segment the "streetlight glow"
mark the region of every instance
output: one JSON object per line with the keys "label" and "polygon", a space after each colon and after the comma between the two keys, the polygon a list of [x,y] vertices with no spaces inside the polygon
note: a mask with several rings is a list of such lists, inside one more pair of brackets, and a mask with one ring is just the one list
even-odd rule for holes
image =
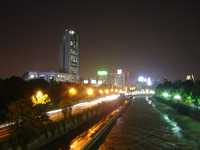
{"label": "streetlight glow", "polygon": [[104,93],[105,91],[105,94],[109,94],[109,89],[105,89]]}
{"label": "streetlight glow", "polygon": [[51,101],[48,95],[49,94],[45,94],[40,90],[38,90],[34,95],[33,94],[31,98],[32,100],[33,106],[40,104],[46,104],[50,102]]}
{"label": "streetlight glow", "polygon": [[163,97],[168,98],[170,97],[169,93],[165,92],[163,92],[162,95]]}
{"label": "streetlight glow", "polygon": [[115,93],[119,92],[118,91],[118,89],[115,89]]}
{"label": "streetlight glow", "polygon": [[71,87],[68,92],[70,96],[75,96],[77,94],[77,90],[75,88]]}
{"label": "streetlight glow", "polygon": [[104,94],[103,90],[101,88],[99,91],[100,94]]}
{"label": "streetlight glow", "polygon": [[181,96],[177,94],[178,95],[174,95],[174,99],[177,100],[181,100]]}
{"label": "streetlight glow", "polygon": [[94,95],[94,90],[92,88],[88,88],[87,91],[87,95],[90,96]]}

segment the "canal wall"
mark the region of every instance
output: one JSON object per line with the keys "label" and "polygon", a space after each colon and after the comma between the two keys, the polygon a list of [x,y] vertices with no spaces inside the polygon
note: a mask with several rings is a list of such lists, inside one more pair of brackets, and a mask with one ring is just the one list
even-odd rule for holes
{"label": "canal wall", "polygon": [[89,142],[84,146],[83,150],[88,150],[97,149],[97,148],[99,145],[99,141],[101,141],[101,139],[105,137],[109,132],[110,130],[113,126],[122,113],[125,111],[128,106],[128,104],[126,104],[119,110],[121,111],[109,119],[105,125],[96,133],[90,141],[91,142]]}
{"label": "canal wall", "polygon": [[180,133],[182,134],[182,138],[181,139],[184,144],[185,142],[185,149],[188,145],[188,147],[191,147],[191,149],[198,150],[200,149],[200,122],[195,119],[194,119],[188,115],[185,115],[185,114],[178,111],[177,110],[176,108],[171,105],[173,104],[164,103],[161,101],[155,98],[150,98],[152,99],[154,104],[155,104],[156,109],[166,116],[170,119],[177,123],[177,124],[180,128]]}
{"label": "canal wall", "polygon": [[49,124],[44,128],[45,132],[42,133],[35,138],[32,139],[26,143],[20,144],[19,145],[16,141],[20,139],[14,139],[15,141],[11,140],[5,141],[7,142],[0,143],[0,149],[3,150],[24,150],[24,149],[28,150],[32,150],[39,149],[43,146],[50,143],[59,138],[69,133],[77,128],[81,126],[87,125],[89,126],[93,125],[91,123],[99,120],[104,116],[108,114],[115,109],[121,106],[123,99],[120,100],[112,102],[108,102],[100,104],[97,106],[90,109],[88,109],[82,113],[75,116],[70,116],[61,121],[57,122],[53,122]]}

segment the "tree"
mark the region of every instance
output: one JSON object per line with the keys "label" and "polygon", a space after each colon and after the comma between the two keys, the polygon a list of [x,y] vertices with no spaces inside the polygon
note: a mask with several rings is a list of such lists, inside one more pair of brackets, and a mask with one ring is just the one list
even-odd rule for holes
{"label": "tree", "polygon": [[8,116],[9,116],[10,121],[14,122],[14,131],[12,135],[11,136],[11,141],[13,142],[14,146],[15,144],[20,145],[26,147],[26,145],[30,140],[44,132],[45,126],[49,121],[47,117],[46,117],[34,107],[32,107],[32,105],[31,100],[27,99],[23,99],[19,100],[10,104],[8,108],[9,112]]}

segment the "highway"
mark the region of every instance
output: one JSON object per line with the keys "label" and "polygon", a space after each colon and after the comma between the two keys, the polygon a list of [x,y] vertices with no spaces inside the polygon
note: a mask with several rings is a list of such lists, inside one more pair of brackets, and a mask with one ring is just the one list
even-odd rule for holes
{"label": "highway", "polygon": [[8,126],[6,127],[2,127],[0,130],[0,139],[4,139],[8,137],[10,135],[11,131],[10,127]]}
{"label": "highway", "polygon": [[[112,94],[114,95],[109,95],[96,98],[89,102],[83,102],[76,104],[72,106],[71,107],[71,115],[75,115],[79,114],[88,109],[98,105],[99,104],[103,102],[113,101],[118,99],[120,96],[120,94]],[[5,123],[0,125],[0,140],[2,140],[6,138],[10,135],[12,131],[11,126],[15,123],[11,122],[9,123]],[[64,118],[63,111],[62,109],[56,109],[46,112],[46,113],[50,120],[55,121],[59,121],[63,119]]]}
{"label": "highway", "polygon": [[[71,115],[75,115],[79,114],[88,109],[98,105],[99,104],[103,102],[113,101],[115,100],[119,100],[117,99],[121,96],[118,94],[114,94],[112,95],[105,96],[97,98],[96,98],[91,101],[87,102],[83,102],[76,104],[72,106],[71,107]],[[62,112],[64,110],[60,109],[55,109],[57,110],[48,111],[47,114],[50,120],[54,121],[58,121],[63,119],[64,116]]]}

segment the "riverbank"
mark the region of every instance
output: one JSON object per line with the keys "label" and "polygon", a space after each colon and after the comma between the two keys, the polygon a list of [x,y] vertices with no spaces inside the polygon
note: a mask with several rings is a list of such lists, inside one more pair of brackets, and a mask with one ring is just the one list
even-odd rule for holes
{"label": "riverbank", "polygon": [[157,98],[152,98],[153,102],[155,105],[156,109],[157,109],[163,114],[165,114],[169,116],[169,118],[175,121],[181,129],[181,134],[183,135],[182,142],[189,147],[191,146],[193,150],[197,150],[200,149],[200,122],[193,118],[189,115],[187,115],[183,113],[176,109],[178,107],[174,107],[173,108],[174,104],[170,104],[170,102],[166,103],[164,101],[156,99]]}
{"label": "riverbank", "polygon": [[168,125],[164,122],[160,116],[160,115],[145,99],[145,97],[137,97],[137,98],[130,100],[130,105],[119,119],[118,118],[116,123],[107,136],[99,148],[99,150],[133,150],[131,149],[138,150],[142,150],[146,149],[151,150],[162,150],[160,149],[167,150],[180,150],[176,143],[178,143],[177,137],[172,133],[168,127]]}

